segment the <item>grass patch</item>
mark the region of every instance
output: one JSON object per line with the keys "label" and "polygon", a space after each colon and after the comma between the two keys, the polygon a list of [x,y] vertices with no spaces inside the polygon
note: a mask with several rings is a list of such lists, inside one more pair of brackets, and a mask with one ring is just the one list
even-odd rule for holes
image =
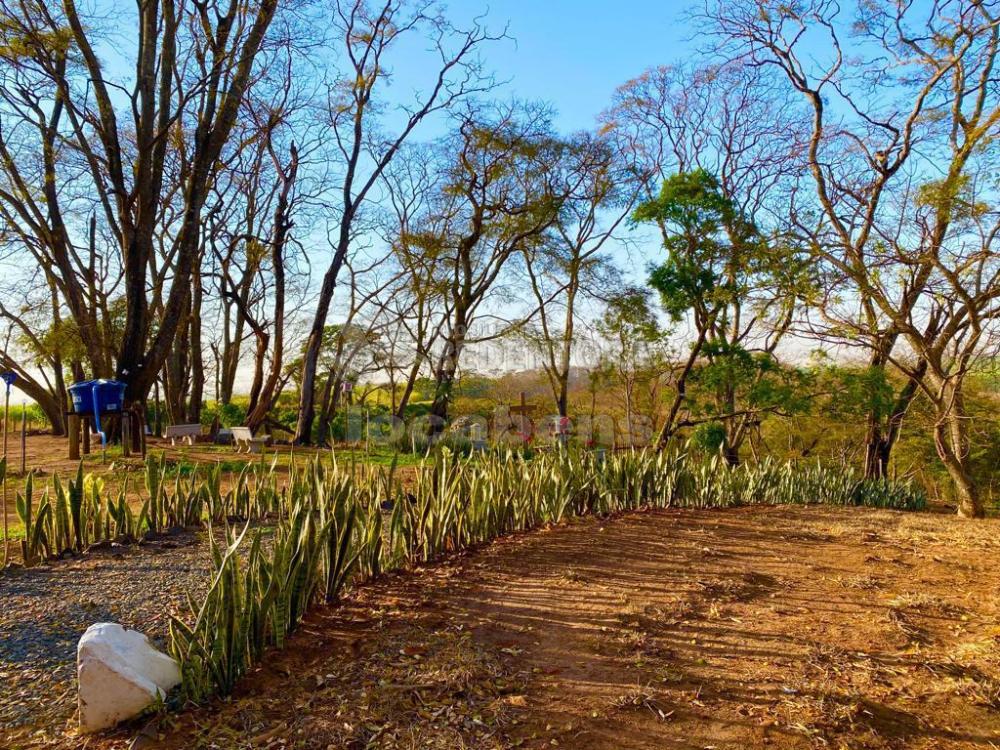
{"label": "grass patch", "polygon": [[[25,533],[23,524],[18,520],[16,521],[11,521],[8,530],[8,534],[11,541],[19,541],[24,539]],[[0,527],[0,546],[2,546],[3,538],[3,531]]]}

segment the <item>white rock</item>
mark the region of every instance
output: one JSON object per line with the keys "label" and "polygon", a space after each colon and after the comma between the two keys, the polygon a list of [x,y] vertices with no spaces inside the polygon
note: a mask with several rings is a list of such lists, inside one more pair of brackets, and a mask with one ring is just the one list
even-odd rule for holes
{"label": "white rock", "polygon": [[113,726],[119,722],[134,716],[161,697],[181,681],[180,670],[175,660],[154,648],[147,637],[138,631],[130,631],[115,623],[99,623],[89,627],[80,640],[78,646],[79,721],[82,732],[93,732]]}

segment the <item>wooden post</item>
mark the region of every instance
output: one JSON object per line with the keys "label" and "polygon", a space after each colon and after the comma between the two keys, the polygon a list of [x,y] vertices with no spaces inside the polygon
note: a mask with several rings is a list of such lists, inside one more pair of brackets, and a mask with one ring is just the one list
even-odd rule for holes
{"label": "wooden post", "polygon": [[4,413],[3,438],[3,458],[6,460],[8,453],[9,402],[10,398],[10,387],[8,384],[6,391]]}
{"label": "wooden post", "polygon": [[69,440],[69,459],[79,461],[81,457],[80,448],[81,418],[75,413],[69,415],[67,421],[67,429]]}
{"label": "wooden post", "polygon": [[21,435],[21,455],[20,470],[22,477],[26,472],[26,403],[22,402]]}
{"label": "wooden post", "polygon": [[91,421],[92,417],[88,416],[82,416],[80,420],[82,427],[82,453],[85,455],[89,455],[91,451],[91,436],[92,426]]}
{"label": "wooden post", "polygon": [[[519,424],[519,432],[522,442],[526,442],[529,436],[528,427],[528,422],[529,408],[526,401],[526,392],[520,391],[519,406],[509,407],[508,411],[509,415],[518,414],[520,419]],[[513,418],[510,422],[513,423]]]}
{"label": "wooden post", "polygon": [[3,564],[5,568],[9,561],[9,537],[6,476],[8,467],[6,466],[7,452],[8,419],[9,407],[10,385],[9,381],[6,386],[3,438],[3,459],[5,463],[4,471],[2,492],[3,514],[4,554]]}
{"label": "wooden post", "polygon": [[122,436],[122,457],[127,458],[131,456],[131,437],[130,433],[131,423],[131,415],[127,410],[122,412],[121,424]]}

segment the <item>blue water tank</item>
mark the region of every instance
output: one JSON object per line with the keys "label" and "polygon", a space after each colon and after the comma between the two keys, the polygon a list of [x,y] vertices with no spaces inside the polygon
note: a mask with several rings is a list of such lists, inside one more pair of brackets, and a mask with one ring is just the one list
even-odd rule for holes
{"label": "blue water tank", "polygon": [[95,415],[117,413],[122,411],[126,384],[120,381],[105,379],[99,379],[78,382],[68,387],[74,413],[84,415]]}

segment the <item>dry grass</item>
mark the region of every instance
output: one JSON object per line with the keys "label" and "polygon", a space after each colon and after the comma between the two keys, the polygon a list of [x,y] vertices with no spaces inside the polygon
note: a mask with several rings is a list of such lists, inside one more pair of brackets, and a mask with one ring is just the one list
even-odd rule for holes
{"label": "dry grass", "polygon": [[841,579],[840,582],[845,588],[866,591],[874,591],[880,589],[883,585],[882,580],[877,576],[868,574]]}
{"label": "dry grass", "polygon": [[927,630],[914,623],[911,617],[906,614],[903,610],[895,607],[889,607],[887,611],[887,617],[890,623],[906,638],[909,645],[925,645],[930,643],[932,639]]}
{"label": "dry grass", "polygon": [[888,602],[889,606],[900,610],[911,610],[923,614],[956,618],[964,617],[965,609],[946,601],[940,597],[926,592],[906,592],[895,597]]}

